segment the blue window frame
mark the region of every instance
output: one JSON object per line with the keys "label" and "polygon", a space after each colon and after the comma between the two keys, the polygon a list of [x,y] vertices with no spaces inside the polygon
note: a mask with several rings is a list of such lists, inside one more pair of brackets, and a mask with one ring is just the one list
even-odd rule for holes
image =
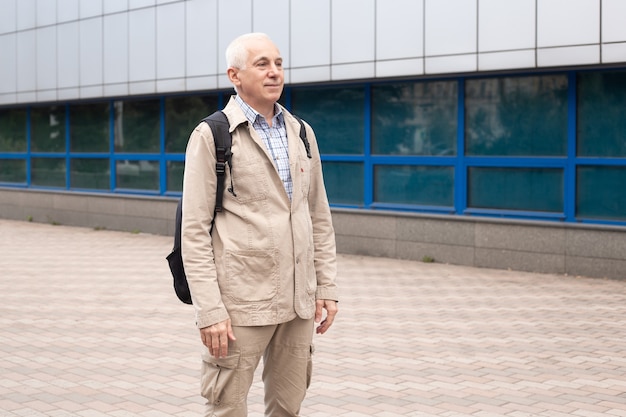
{"label": "blue window frame", "polygon": [[[611,69],[494,76],[477,76],[421,80],[383,81],[342,85],[286,87],[283,103],[314,127],[321,154],[326,185],[331,205],[338,207],[492,216],[626,225],[626,135],[626,69]],[[222,107],[228,97],[224,91],[205,94],[119,99],[0,108],[0,186],[180,196],[184,169],[184,152],[189,134],[201,118]]]}

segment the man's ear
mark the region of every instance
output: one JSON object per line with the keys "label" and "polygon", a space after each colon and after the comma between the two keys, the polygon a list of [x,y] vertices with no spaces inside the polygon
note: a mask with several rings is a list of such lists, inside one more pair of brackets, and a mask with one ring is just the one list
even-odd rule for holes
{"label": "man's ear", "polygon": [[232,84],[236,87],[238,87],[241,83],[238,77],[239,71],[238,69],[231,67],[227,69],[227,75]]}

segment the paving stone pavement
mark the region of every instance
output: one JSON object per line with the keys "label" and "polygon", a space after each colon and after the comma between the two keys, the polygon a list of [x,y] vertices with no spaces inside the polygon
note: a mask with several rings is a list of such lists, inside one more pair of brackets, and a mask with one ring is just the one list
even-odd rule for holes
{"label": "paving stone pavement", "polygon": [[[340,311],[335,324],[326,335],[315,335],[314,377],[301,414],[308,417],[491,416],[527,417],[532,416],[626,416],[626,282],[567,276],[537,274],[355,256],[339,257]],[[172,245],[169,237],[0,220],[0,417],[30,416],[134,417],[201,416],[203,407],[198,392],[199,353],[201,348],[191,309],[176,300],[164,258]],[[262,387],[258,374],[249,398],[251,417],[263,416]]]}

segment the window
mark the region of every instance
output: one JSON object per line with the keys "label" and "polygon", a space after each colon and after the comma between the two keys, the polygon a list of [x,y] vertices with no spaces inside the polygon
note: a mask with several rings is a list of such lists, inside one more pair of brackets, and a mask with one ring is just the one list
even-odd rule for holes
{"label": "window", "polygon": [[175,191],[182,192],[183,179],[184,167],[184,162],[180,161],[167,161],[167,191]]}
{"label": "window", "polygon": [[114,103],[115,121],[115,151],[127,153],[154,153],[159,152],[160,144],[160,104],[158,100],[144,100],[142,101],[118,101]]}
{"label": "window", "polygon": [[563,74],[526,77],[507,77],[467,80],[465,92],[466,112],[465,117],[466,155],[498,156],[565,156],[567,147],[567,76]]}
{"label": "window", "polygon": [[577,182],[576,215],[581,218],[587,218],[613,220],[626,220],[626,170],[626,166],[580,166],[577,170]]}
{"label": "window", "polygon": [[406,83],[376,86],[372,87],[372,154],[385,155],[456,155],[457,121],[457,82],[446,81],[444,82],[430,82]]}
{"label": "window", "polygon": [[323,162],[324,179],[328,197],[330,201],[334,204],[363,205],[364,195],[364,187],[363,183],[364,173],[362,163],[339,162]]}
{"label": "window", "polygon": [[70,184],[72,189],[91,189],[104,190],[110,188],[110,168],[109,159],[76,158],[71,160],[70,164],[71,168],[70,173]]}
{"label": "window", "polygon": [[88,104],[72,105],[69,107],[70,117],[70,148],[71,152],[109,152],[110,135],[109,134],[110,118],[109,103],[96,103],[94,104]]}
{"label": "window", "polygon": [[375,185],[374,194],[376,202],[417,205],[444,206],[454,206],[454,167],[424,166],[376,166],[375,171]]}
{"label": "window", "polygon": [[[363,155],[365,151],[364,147],[365,101],[365,91],[363,87],[296,89],[292,91],[292,111],[309,123],[313,127],[321,154],[348,155]],[[324,161],[323,166],[325,183],[329,201],[333,204],[357,205],[362,206],[364,201],[364,166],[362,161]]]}
{"label": "window", "polygon": [[475,208],[509,210],[553,212],[562,212],[564,191],[563,170],[556,168],[519,168],[497,167],[470,167],[468,178],[468,207]]}
{"label": "window", "polygon": [[626,98],[626,71],[606,72],[582,73],[578,75],[578,97],[577,132],[578,136],[577,149],[578,156],[589,157],[626,157]]}
{"label": "window", "polygon": [[26,109],[10,109],[8,110],[0,110],[0,152],[27,152],[26,128],[27,124],[26,119]]}
{"label": "window", "polygon": [[364,120],[365,96],[364,87],[358,88],[332,88],[294,89],[292,93],[292,108],[295,114],[308,122],[314,129],[321,154],[355,154],[360,155],[364,153]]}
{"label": "window", "polygon": [[116,162],[117,182],[117,188],[125,189],[148,190],[159,191],[159,161],[135,160],[121,160]]}
{"label": "window", "polygon": [[11,183],[26,183],[26,160],[22,159],[0,159],[0,182]]}
{"label": "window", "polygon": [[60,187],[65,188],[66,178],[65,179],[66,169],[66,161],[62,158],[33,158],[31,162],[32,165],[31,170],[31,180],[33,185],[48,187]]}
{"label": "window", "polygon": [[218,98],[215,94],[210,96],[198,96],[167,98],[165,100],[165,150],[169,153],[184,153],[190,135],[194,128],[198,125],[201,120],[218,109]]}
{"label": "window", "polygon": [[51,106],[49,107],[34,107],[31,111],[31,140],[33,152],[65,152],[66,147],[65,126],[65,106]]}

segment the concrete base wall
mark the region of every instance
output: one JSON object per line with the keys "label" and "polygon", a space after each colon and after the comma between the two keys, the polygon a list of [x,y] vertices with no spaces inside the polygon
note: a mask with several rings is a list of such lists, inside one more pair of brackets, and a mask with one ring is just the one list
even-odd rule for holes
{"label": "concrete base wall", "polygon": [[432,258],[437,262],[480,267],[618,279],[626,278],[626,228],[605,226],[494,219],[454,216],[431,216],[345,210],[335,210],[333,215],[339,251],[346,253],[415,260],[422,260],[427,257]]}
{"label": "concrete base wall", "polygon": [[5,189],[0,189],[0,218],[94,228],[168,235],[174,235],[174,218],[178,199],[156,197],[148,197],[132,195],[121,195],[31,190]]}
{"label": "concrete base wall", "polygon": [[[336,209],[333,213],[338,251],[342,253],[415,260],[420,261],[430,257],[436,262],[481,267],[618,279],[626,278],[626,228],[618,227],[493,219],[469,217],[425,215],[389,212]],[[173,235],[177,199],[173,198],[11,189],[0,189],[0,218],[75,226],[167,235]]]}

